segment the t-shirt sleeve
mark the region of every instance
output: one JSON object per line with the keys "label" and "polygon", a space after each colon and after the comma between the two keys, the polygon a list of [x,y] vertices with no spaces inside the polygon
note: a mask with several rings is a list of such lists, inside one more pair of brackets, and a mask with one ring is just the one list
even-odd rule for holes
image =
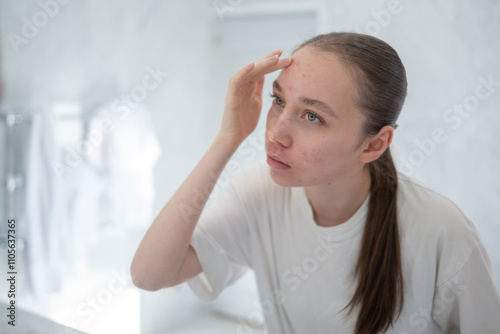
{"label": "t-shirt sleeve", "polygon": [[230,183],[203,211],[190,243],[195,250],[203,271],[198,275],[187,281],[189,288],[203,301],[212,301],[227,287],[233,284],[251,267],[249,251],[249,224],[252,220],[247,212],[248,199],[247,192],[251,192],[252,182],[247,173],[233,177]]}
{"label": "t-shirt sleeve", "polygon": [[438,287],[434,298],[432,311],[434,320],[445,333],[477,334],[475,333],[490,334],[499,333],[500,325],[500,299],[494,280],[491,264],[483,244],[479,242],[461,268],[449,279]]}

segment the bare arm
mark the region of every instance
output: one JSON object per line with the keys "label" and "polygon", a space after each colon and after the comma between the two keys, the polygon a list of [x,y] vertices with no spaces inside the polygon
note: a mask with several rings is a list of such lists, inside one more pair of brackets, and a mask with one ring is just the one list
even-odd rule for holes
{"label": "bare arm", "polygon": [[275,51],[256,63],[252,63],[239,70],[229,81],[222,124],[218,134],[207,152],[180,187],[160,212],[145,235],[135,254],[131,267],[132,280],[137,287],[152,291],[179,284],[199,274],[202,270],[195,251],[190,245],[190,241],[198,220],[212,189],[216,178],[218,178],[230,158],[240,144],[255,128],[258,122],[262,105],[262,89],[264,81],[264,75],[287,66],[291,63],[291,58],[279,59],[280,51]]}

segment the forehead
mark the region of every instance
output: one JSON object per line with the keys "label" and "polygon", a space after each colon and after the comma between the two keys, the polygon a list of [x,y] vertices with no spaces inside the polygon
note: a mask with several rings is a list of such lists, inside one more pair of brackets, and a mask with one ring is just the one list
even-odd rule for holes
{"label": "forehead", "polygon": [[297,51],[292,55],[293,61],[291,65],[282,70],[277,80],[286,93],[296,94],[302,96],[317,99],[334,104],[342,103],[343,104],[348,103],[352,98],[356,88],[356,84],[349,69],[333,54],[316,50],[310,47],[303,47]]}

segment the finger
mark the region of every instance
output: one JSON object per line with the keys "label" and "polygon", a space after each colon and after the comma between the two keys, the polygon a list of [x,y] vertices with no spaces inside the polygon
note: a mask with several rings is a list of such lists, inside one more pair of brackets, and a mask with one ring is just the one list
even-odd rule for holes
{"label": "finger", "polygon": [[[251,81],[253,82],[259,79],[261,75],[257,77],[254,75],[248,76],[255,68],[258,63],[260,67],[268,65],[272,65],[277,63],[279,58],[279,54],[281,53],[281,50],[276,50],[266,56],[266,57],[270,55],[270,57],[264,59],[264,58],[256,62],[251,63],[244,67],[239,70],[229,81],[238,82],[244,81],[246,82]],[[250,80],[244,80],[245,78]]]}
{"label": "finger", "polygon": [[265,60],[272,57],[272,56],[276,55],[281,56],[282,52],[282,51],[283,50],[280,49],[276,50],[270,53],[264,57],[260,59],[257,61],[255,62],[257,63]]}
{"label": "finger", "polygon": [[255,82],[260,79],[260,77],[268,73],[270,73],[287,66],[292,62],[292,58],[288,57],[283,59],[279,59],[279,54],[281,54],[282,50],[276,50],[269,54],[271,57],[266,58],[257,62],[251,63],[240,69],[230,80],[230,85],[238,83],[247,82]]}
{"label": "finger", "polygon": [[264,83],[265,78],[263,75],[257,82],[254,91],[254,96],[259,99],[262,100],[262,96]]}
{"label": "finger", "polygon": [[275,69],[273,70],[281,69],[287,67],[293,62],[293,58],[290,56],[288,57],[279,59],[278,63],[274,66]]}
{"label": "finger", "polygon": [[293,58],[291,57],[280,59],[276,56],[272,56],[274,57],[269,58],[264,61],[255,64],[254,68],[249,73],[248,77],[250,81],[254,81],[258,80],[262,76],[268,74],[280,69],[284,68],[288,66],[293,62]]}
{"label": "finger", "polygon": [[252,62],[247,65],[239,70],[230,78],[229,82],[230,86],[231,84],[239,82],[253,70],[255,66],[255,63]]}

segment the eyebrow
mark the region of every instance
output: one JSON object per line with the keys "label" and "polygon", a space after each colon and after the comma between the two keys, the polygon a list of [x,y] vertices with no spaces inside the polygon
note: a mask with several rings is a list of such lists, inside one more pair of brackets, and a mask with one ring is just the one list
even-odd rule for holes
{"label": "eyebrow", "polygon": [[[299,97],[300,102],[310,107],[316,108],[321,110],[326,113],[336,118],[340,118],[338,116],[332,109],[329,105],[324,102],[315,99],[304,97]],[[273,88],[280,92],[284,92],[283,91],[279,83],[278,83],[276,79],[273,83]]]}

